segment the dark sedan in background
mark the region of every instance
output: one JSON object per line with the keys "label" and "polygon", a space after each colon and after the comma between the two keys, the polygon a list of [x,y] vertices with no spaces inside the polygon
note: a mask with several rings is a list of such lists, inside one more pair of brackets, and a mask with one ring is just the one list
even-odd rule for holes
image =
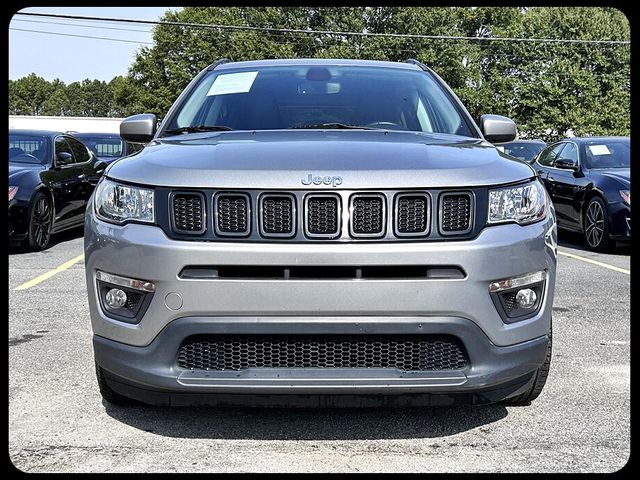
{"label": "dark sedan in background", "polygon": [[555,205],[558,227],[582,233],[590,249],[603,251],[613,246],[616,240],[629,241],[631,233],[630,195],[630,137],[582,137],[565,139],[550,145],[536,158],[533,168],[543,182]]}
{"label": "dark sedan in background", "polygon": [[9,130],[9,240],[13,242],[27,243],[32,250],[44,250],[49,243],[51,234],[82,225],[86,206],[95,186],[106,167],[106,162],[99,160],[82,142],[70,135],[58,132],[30,130]]}
{"label": "dark sedan in background", "polygon": [[496,146],[505,153],[521,160],[523,160],[530,164],[534,162],[536,157],[547,145],[543,140],[521,140],[515,140],[511,142],[503,143]]}
{"label": "dark sedan in background", "polygon": [[118,159],[135,153],[142,149],[144,145],[131,143],[123,140],[119,134],[111,133],[83,133],[73,132],[73,136],[81,140],[99,159],[109,164]]}

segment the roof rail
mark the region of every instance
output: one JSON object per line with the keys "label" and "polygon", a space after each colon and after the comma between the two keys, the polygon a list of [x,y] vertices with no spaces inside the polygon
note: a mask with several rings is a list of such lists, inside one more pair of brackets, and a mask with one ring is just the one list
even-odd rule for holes
{"label": "roof rail", "polygon": [[232,61],[226,58],[221,58],[223,59],[220,59],[215,62],[207,67],[206,70],[209,71],[213,70],[218,66],[222,64]]}
{"label": "roof rail", "polygon": [[404,63],[407,63],[419,66],[422,70],[429,71],[430,69],[426,65],[419,61],[415,59],[411,58],[407,59],[406,59]]}

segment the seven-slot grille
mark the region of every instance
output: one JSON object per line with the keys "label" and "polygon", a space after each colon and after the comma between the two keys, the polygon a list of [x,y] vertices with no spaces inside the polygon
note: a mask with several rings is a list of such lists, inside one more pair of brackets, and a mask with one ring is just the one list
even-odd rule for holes
{"label": "seven-slot grille", "polygon": [[248,195],[241,193],[220,193],[215,196],[215,203],[216,217],[215,224],[216,232],[221,235],[243,236],[248,234],[250,230],[249,224],[250,205],[249,207],[250,200]]}
{"label": "seven-slot grille", "polygon": [[340,232],[340,200],[338,196],[334,195],[309,195],[305,200],[305,232],[308,236],[315,237],[333,238],[339,236]]}
{"label": "seven-slot grille", "polygon": [[430,197],[426,194],[415,193],[401,194],[396,197],[396,234],[400,236],[409,236],[422,235],[427,233],[429,229],[429,221]]}
{"label": "seven-slot grille", "polygon": [[[169,221],[171,230],[180,235],[197,235],[206,239],[218,237],[249,237],[249,241],[261,238],[273,238],[301,240],[305,238],[324,240],[343,238],[400,240],[404,237],[418,237],[428,239],[435,239],[452,235],[458,236],[470,234],[473,229],[475,204],[472,192],[409,191],[405,192],[348,192],[350,196],[326,192],[241,192],[237,191],[211,192],[176,191],[169,194]],[[343,231],[343,201],[348,204],[348,212],[344,212],[344,219],[349,231]],[[212,225],[213,232],[206,233]],[[251,211],[254,204],[257,212]]]}
{"label": "seven-slot grille", "polygon": [[351,204],[350,221],[351,235],[355,237],[376,237],[384,234],[385,226],[385,211],[384,206],[385,200],[383,196],[378,194],[358,194],[351,197]]}
{"label": "seven-slot grille", "polygon": [[175,193],[173,196],[173,206],[172,210],[174,229],[183,233],[202,233],[204,230],[204,198],[202,194],[196,193]]}
{"label": "seven-slot grille", "polygon": [[195,370],[238,371],[253,368],[320,368],[324,369],[339,368],[365,369],[370,368],[392,368],[404,371],[447,370],[463,369],[467,366],[468,360],[465,348],[457,337],[446,335],[278,335],[271,334],[235,335],[209,335],[189,336],[179,349],[177,363],[180,368]]}
{"label": "seven-slot grille", "polygon": [[293,196],[286,194],[266,194],[261,197],[261,210],[260,227],[262,236],[284,236],[289,237],[293,235],[295,231],[295,200]]}
{"label": "seven-slot grille", "polygon": [[441,196],[441,204],[440,208],[441,220],[440,228],[444,234],[461,233],[465,233],[471,229],[471,219],[472,215],[471,204],[471,195],[468,193],[446,193]]}

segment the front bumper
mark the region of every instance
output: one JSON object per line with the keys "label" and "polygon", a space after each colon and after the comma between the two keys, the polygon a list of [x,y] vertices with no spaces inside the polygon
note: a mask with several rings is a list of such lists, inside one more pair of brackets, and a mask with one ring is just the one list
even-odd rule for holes
{"label": "front bumper", "polygon": [[16,198],[15,198],[9,202],[8,209],[8,236],[10,241],[20,241],[25,239],[28,234],[28,218],[29,204]]}
{"label": "front bumper", "polygon": [[615,203],[610,203],[608,207],[610,215],[610,237],[616,240],[630,240],[631,234],[631,211],[630,206],[623,202],[617,202]]}
{"label": "front bumper", "polygon": [[[323,319],[299,318],[294,321],[277,317],[264,321],[247,318],[223,317],[185,317],[171,322],[149,346],[134,347],[96,336],[93,340],[96,362],[104,371],[113,390],[149,403],[164,404],[181,403],[180,399],[195,394],[323,394],[431,394],[436,395],[451,394],[468,395],[474,403],[496,401],[521,392],[529,385],[533,372],[544,362],[549,340],[546,335],[516,345],[501,347],[493,345],[479,327],[469,320],[453,317],[409,318],[354,318],[329,321]],[[469,365],[461,370],[406,372],[393,369],[250,369],[239,371],[184,370],[176,367],[176,354],[183,339],[193,334],[274,333],[292,334],[364,334],[406,333],[413,334],[452,334],[461,339],[465,346],[469,357]]]}
{"label": "front bumper", "polygon": [[[133,224],[116,226],[97,220],[88,208],[85,226],[85,263],[96,360],[114,389],[135,398],[135,390],[160,395],[165,404],[173,394],[225,393],[341,393],[473,393],[493,391],[488,397],[516,395],[529,384],[533,373],[544,361],[551,319],[556,261],[556,234],[553,218],[526,227],[510,224],[485,228],[474,240],[424,243],[295,244],[188,242],[168,239],[158,227]],[[462,339],[469,356],[469,365],[460,371],[403,372],[392,369],[250,369],[237,372],[184,370],[177,367],[177,352],[183,340],[190,335],[206,333],[323,334],[450,334]],[[226,265],[415,265],[458,266],[467,273],[464,279],[303,280],[287,279],[183,279],[178,276],[185,266]],[[96,284],[96,270],[154,282],[157,290],[139,324],[130,324],[107,317],[99,305]],[[511,323],[503,322],[489,294],[488,285],[492,281],[542,270],[548,271],[541,308],[534,317]],[[175,304],[175,293],[183,300]]]}

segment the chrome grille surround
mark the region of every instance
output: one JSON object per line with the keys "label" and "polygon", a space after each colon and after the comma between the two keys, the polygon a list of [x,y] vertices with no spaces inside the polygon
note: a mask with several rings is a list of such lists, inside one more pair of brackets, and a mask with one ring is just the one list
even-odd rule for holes
{"label": "chrome grille surround", "polygon": [[[399,237],[411,237],[428,236],[430,232],[431,218],[431,204],[432,202],[431,195],[426,192],[421,192],[417,191],[396,194],[394,201],[394,234]],[[423,225],[420,229],[403,227],[403,222],[408,225],[412,223],[417,224],[421,216]],[[422,216],[419,211],[420,207],[419,202],[415,202],[420,199],[424,202]],[[412,199],[414,203],[410,204]]]}
{"label": "chrome grille surround", "polygon": [[[350,196],[349,203],[349,233],[352,238],[373,238],[384,237],[386,230],[387,216],[386,199],[383,194],[375,193],[357,193]],[[369,199],[370,203],[364,203]]]}
{"label": "chrome grille surround", "polygon": [[[200,192],[182,191],[175,191],[171,193],[169,202],[170,210],[170,218],[172,229],[182,234],[193,235],[203,234],[206,230],[207,209],[204,195]],[[199,199],[197,204],[192,201],[195,199]],[[189,202],[187,198],[191,199]]]}
{"label": "chrome grille surround", "polygon": [[[330,193],[310,193],[304,197],[304,232],[307,237],[331,239],[339,237],[342,232],[342,216],[341,199],[339,195]],[[327,222],[331,228],[326,227]],[[335,207],[330,206],[334,203],[335,201]],[[333,209],[335,213],[330,212]],[[325,212],[329,209],[329,213]],[[326,230],[325,232],[320,230]]]}
{"label": "chrome grille surround", "polygon": [[[260,194],[259,199],[259,227],[260,235],[267,238],[272,237],[279,237],[288,238],[295,235],[297,219],[296,197],[288,193],[273,193],[269,192]],[[287,200],[289,205],[288,212],[286,205]]]}
{"label": "chrome grille surround", "polygon": [[440,234],[445,236],[454,235],[462,235],[468,233],[472,230],[474,223],[475,198],[473,193],[469,191],[458,191],[454,192],[444,192],[440,194],[438,205],[439,220],[438,225]]}
{"label": "chrome grille surround", "polygon": [[[249,195],[242,192],[219,192],[214,195],[214,226],[216,234],[222,236],[249,236],[251,229],[251,204]],[[240,202],[240,199],[244,199],[244,203]],[[233,203],[229,200],[233,199]]]}

